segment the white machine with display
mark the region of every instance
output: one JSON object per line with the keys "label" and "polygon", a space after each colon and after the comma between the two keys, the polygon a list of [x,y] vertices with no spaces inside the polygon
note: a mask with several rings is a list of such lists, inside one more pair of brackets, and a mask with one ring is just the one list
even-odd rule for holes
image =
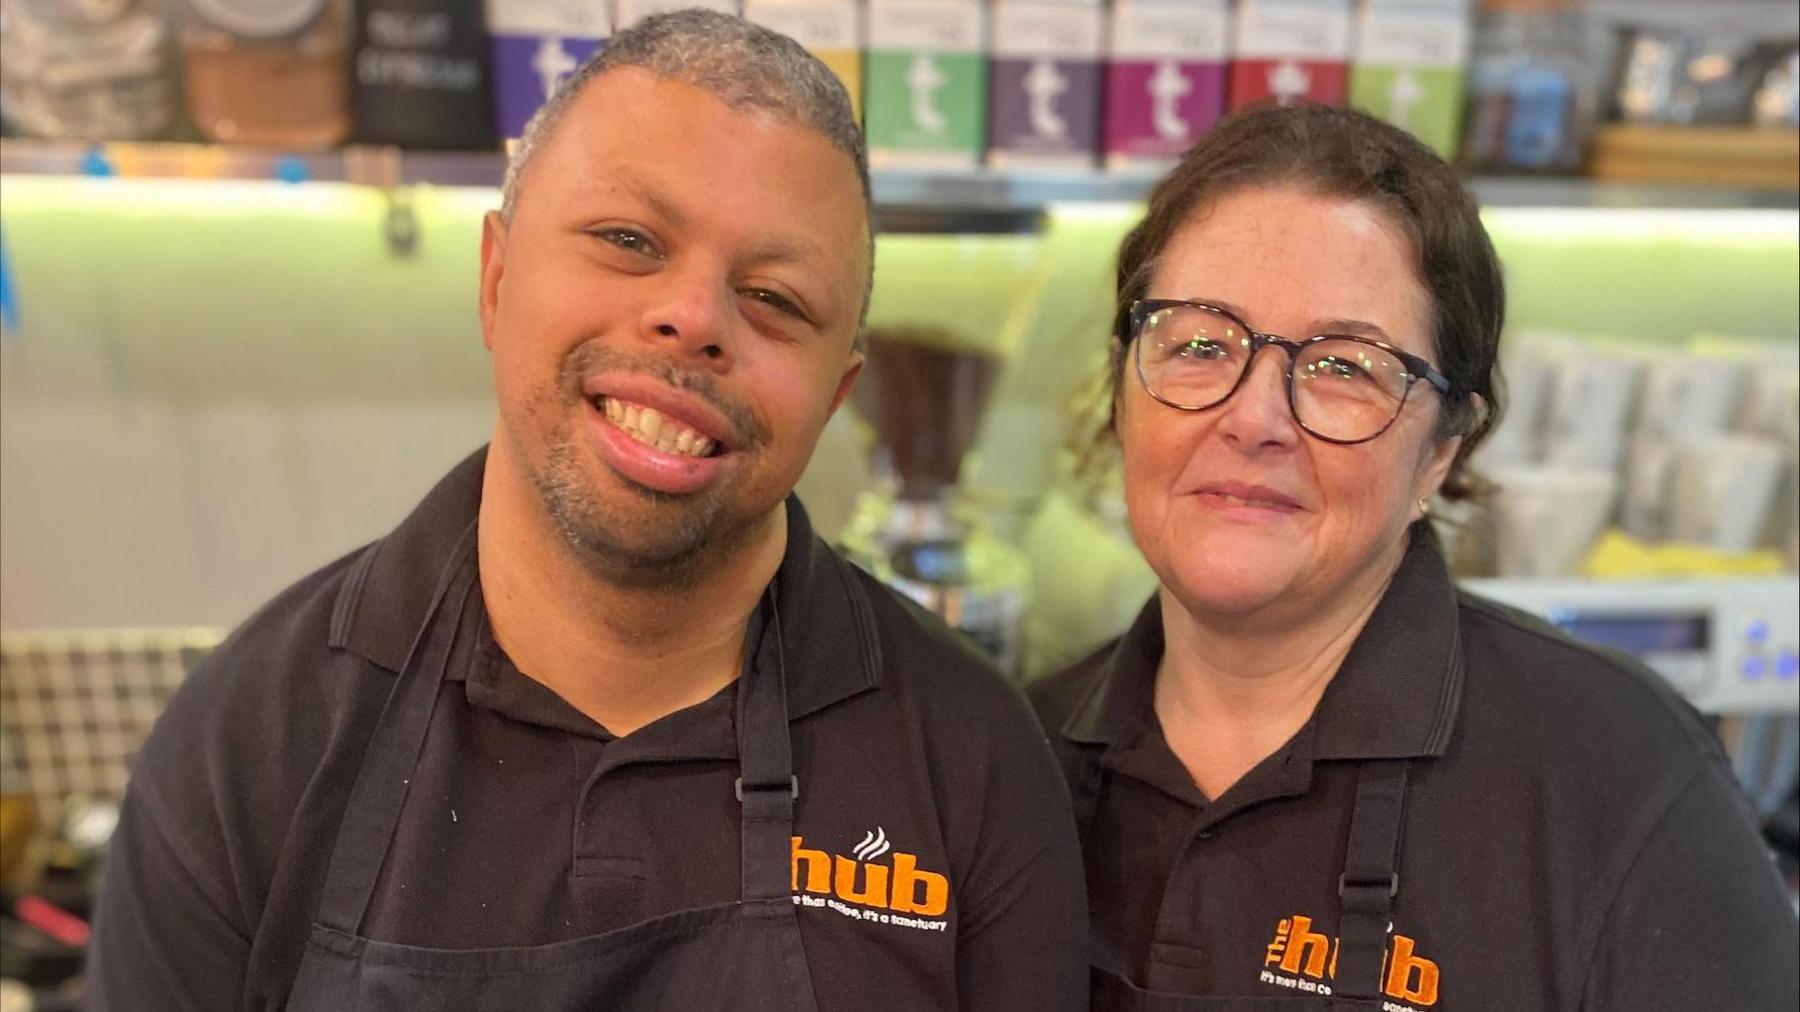
{"label": "white machine with display", "polygon": [[1469,580],[1462,584],[1472,592],[1544,617],[1575,638],[1632,653],[1663,676],[1701,711],[1714,715],[1800,714],[1800,583],[1791,577],[1669,582],[1605,582],[1578,580]]}

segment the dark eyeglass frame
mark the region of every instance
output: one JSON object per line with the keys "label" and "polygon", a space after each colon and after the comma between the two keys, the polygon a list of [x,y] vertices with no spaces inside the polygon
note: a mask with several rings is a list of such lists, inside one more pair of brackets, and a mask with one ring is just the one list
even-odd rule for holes
{"label": "dark eyeglass frame", "polygon": [[[1235,394],[1252,371],[1256,356],[1266,347],[1276,347],[1286,353],[1289,362],[1285,371],[1287,400],[1295,423],[1314,438],[1338,445],[1354,445],[1374,440],[1387,431],[1402,413],[1414,384],[1423,379],[1442,397],[1449,398],[1452,392],[1451,382],[1425,359],[1383,341],[1353,335],[1323,334],[1297,340],[1257,331],[1231,311],[1199,299],[1147,299],[1132,301],[1127,314],[1128,328],[1124,336],[1125,343],[1138,342],[1133,357],[1140,384],[1153,399],[1170,408],[1186,412],[1206,411],[1223,405]],[[1398,359],[1410,376],[1393,414],[1381,428],[1369,436],[1353,439],[1343,439],[1320,434],[1301,419],[1295,399],[1294,369],[1307,346],[1328,340],[1353,342],[1380,349]],[[1230,389],[1214,402],[1200,406],[1184,405],[1167,399],[1153,389],[1144,373],[1140,337],[1146,321],[1156,312],[1179,308],[1192,308],[1221,316],[1235,324],[1247,335],[1250,345],[1244,368]]]}

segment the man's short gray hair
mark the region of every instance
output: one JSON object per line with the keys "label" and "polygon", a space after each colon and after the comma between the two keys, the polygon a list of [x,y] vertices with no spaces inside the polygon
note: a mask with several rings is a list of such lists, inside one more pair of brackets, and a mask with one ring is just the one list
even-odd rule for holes
{"label": "man's short gray hair", "polygon": [[501,217],[509,222],[518,199],[521,176],[535,151],[543,146],[587,83],[609,70],[627,66],[643,68],[660,77],[696,86],[717,96],[733,109],[761,111],[820,133],[853,160],[866,201],[870,190],[865,143],[847,92],[833,72],[791,38],[735,16],[703,9],[688,9],[650,17],[612,37],[600,51],[563,82],[527,124],[509,162],[502,187]]}

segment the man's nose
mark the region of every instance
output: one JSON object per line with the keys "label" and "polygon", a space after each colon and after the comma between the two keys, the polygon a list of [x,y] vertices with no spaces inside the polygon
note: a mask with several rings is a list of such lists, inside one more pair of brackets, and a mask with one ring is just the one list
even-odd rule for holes
{"label": "man's nose", "polygon": [[641,333],[646,342],[663,347],[694,366],[722,370],[730,365],[730,344],[727,338],[731,308],[729,288],[723,277],[697,267],[691,270],[665,272],[658,280],[662,282],[641,322]]}

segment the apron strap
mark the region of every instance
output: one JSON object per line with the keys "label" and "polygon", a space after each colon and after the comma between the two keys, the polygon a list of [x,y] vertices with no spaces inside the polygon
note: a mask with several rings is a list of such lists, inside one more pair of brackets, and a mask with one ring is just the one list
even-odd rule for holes
{"label": "apron strap", "polygon": [[[440,687],[478,571],[471,559],[476,545],[476,527],[471,522],[441,577],[430,609],[379,718],[355,784],[328,864],[319,917],[323,925],[347,934],[358,933],[376,887],[432,717]],[[741,846],[743,900],[785,899],[790,895],[791,840],[798,781],[793,774],[779,620],[772,591],[752,616],[738,695],[737,727],[740,771],[736,791],[742,803]]]}
{"label": "apron strap", "polygon": [[772,587],[752,617],[746,640],[745,663],[739,680],[737,726],[740,771],[735,790],[742,807],[740,835],[742,901],[786,900],[791,894],[793,817],[800,788],[792,764],[780,619]]}
{"label": "apron strap", "polygon": [[359,932],[395,831],[431,719],[446,666],[478,571],[472,559],[476,544],[476,525],[471,521],[440,578],[433,601],[379,717],[355,783],[332,852],[323,889],[319,920],[326,926],[350,935]]}
{"label": "apron strap", "polygon": [[1383,966],[1393,903],[1399,889],[1399,845],[1403,823],[1408,762],[1404,760],[1364,761],[1359,771],[1344,868],[1339,881],[1340,908],[1339,943],[1333,987],[1335,995],[1350,999],[1376,999],[1381,995]]}

